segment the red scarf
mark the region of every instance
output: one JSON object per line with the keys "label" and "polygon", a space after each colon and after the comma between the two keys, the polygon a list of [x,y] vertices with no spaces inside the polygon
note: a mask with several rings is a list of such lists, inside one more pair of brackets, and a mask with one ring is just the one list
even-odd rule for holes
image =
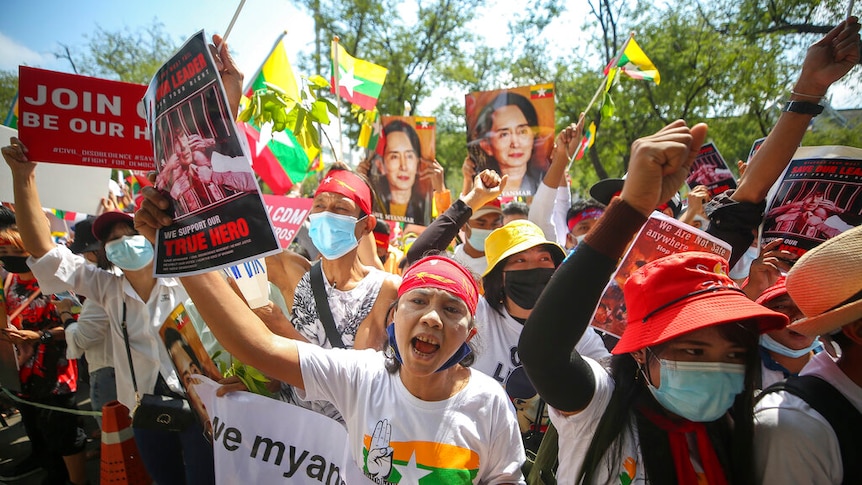
{"label": "red scarf", "polygon": [[697,446],[708,485],[727,485],[726,477],[707,433],[704,423],[694,422],[680,418],[680,421],[672,421],[666,417],[644,407],[639,407],[639,411],[656,426],[668,433],[670,449],[674,462],[679,485],[698,484],[697,476],[691,461],[686,434],[695,432]]}

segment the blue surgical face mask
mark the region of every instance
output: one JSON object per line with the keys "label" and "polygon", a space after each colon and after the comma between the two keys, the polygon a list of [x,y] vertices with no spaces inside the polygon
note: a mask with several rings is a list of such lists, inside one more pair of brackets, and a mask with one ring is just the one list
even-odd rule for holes
{"label": "blue surgical face mask", "polygon": [[468,239],[470,245],[475,249],[479,251],[484,252],[484,247],[485,241],[492,230],[474,228],[470,228],[471,233]]}
{"label": "blue surgical face mask", "polygon": [[814,339],[810,345],[802,349],[791,349],[776,341],[766,334],[762,334],[760,337],[760,346],[768,350],[790,358],[798,358],[806,355],[812,351],[822,346],[819,340]]}
{"label": "blue surgical face mask", "polygon": [[359,219],[355,217],[336,214],[329,212],[309,213],[309,235],[315,247],[323,257],[329,260],[335,260],[346,254],[358,246],[358,241],[355,234],[355,228]]}
{"label": "blue surgical face mask", "polygon": [[152,245],[141,235],[127,236],[126,235],[105,244],[105,250],[108,260],[122,269],[132,271],[142,269],[153,260],[154,252]]}
{"label": "blue surgical face mask", "polygon": [[649,390],[657,401],[668,411],[694,422],[709,422],[717,420],[731,407],[736,397],[744,388],[745,366],[741,364],[735,364],[719,362],[690,362],[659,359],[660,365],[660,386],[656,389],[647,379]]}

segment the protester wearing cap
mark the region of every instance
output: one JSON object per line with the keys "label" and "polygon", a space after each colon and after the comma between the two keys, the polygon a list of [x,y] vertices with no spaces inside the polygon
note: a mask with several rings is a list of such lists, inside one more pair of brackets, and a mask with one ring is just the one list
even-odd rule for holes
{"label": "protester wearing cap", "polygon": [[624,285],[628,325],[614,350],[609,369],[577,351],[575,345],[587,329],[592,313],[626,246],[661,200],[667,200],[684,180],[706,135],[706,125],[688,126],[677,120],[653,135],[637,140],[632,147],[630,171],[620,196],[614,199],[585,240],[560,268],[545,289],[522,332],[519,350],[525,369],[544,400],[551,406],[551,419],[559,433],[559,467],[556,480],[561,483],[616,483],[623,482],[682,484],[705,482],[713,484],[745,482],[753,472],[745,463],[751,452],[751,408],[758,361],[756,350],[758,332],[785,326],[788,318],[751,302],[727,275],[729,263],[710,253],[681,253],[654,261],[637,270]]}
{"label": "protester wearing cap", "polygon": [[[860,476],[850,471],[858,463],[858,431],[862,421],[862,303],[862,227],[857,227],[828,240],[803,255],[787,274],[786,289],[805,316],[787,327],[811,338],[825,336],[840,348],[840,357],[835,361],[826,351],[815,355],[800,373],[800,377],[817,379],[831,389],[850,411],[833,417],[844,430],[836,430],[819,410],[796,394],[783,390],[768,393],[757,404],[755,411],[755,459],[759,482],[828,484],[855,483]],[[838,431],[849,431],[850,442],[844,442]]]}
{"label": "protester wearing cap", "polygon": [[[483,275],[482,281],[485,292],[479,303],[477,314],[479,333],[477,340],[482,350],[473,367],[490,375],[508,390],[519,390],[517,395],[510,391],[510,396],[516,404],[520,422],[529,424],[521,429],[524,438],[533,437],[532,446],[538,446],[542,439],[533,436],[544,431],[547,424],[547,414],[539,400],[538,395],[522,370],[518,349],[518,343],[524,323],[531,313],[542,292],[556,269],[567,255],[560,245],[546,239],[542,230],[532,222],[520,220],[509,223],[491,233],[486,242],[486,254],[488,258],[488,267]],[[597,360],[605,359],[609,355],[600,337],[593,331],[586,332],[576,347],[581,353]],[[534,389],[525,405],[524,388]],[[539,423],[535,416],[540,416]]]}
{"label": "protester wearing cap", "polygon": [[[89,373],[90,405],[93,411],[100,411],[106,403],[117,399],[117,389],[112,347],[111,326],[107,312],[95,300],[88,298],[84,302],[77,320],[65,329],[67,346],[66,355],[70,360],[82,357],[86,352],[87,368]],[[105,270],[121,275],[121,270],[108,261],[101,243],[94,235],[92,229],[96,218],[92,216],[74,225],[74,240],[68,246],[73,253],[82,255],[89,263]],[[58,309],[71,309],[72,300],[61,300],[57,303]],[[101,416],[95,416],[96,420],[101,429]]]}
{"label": "protester wearing cap", "polygon": [[[757,388],[764,389],[777,382],[783,381],[789,377],[797,375],[809,361],[814,354],[822,351],[822,345],[816,337],[801,334],[790,327],[768,331],[760,336],[759,351],[762,363],[760,377]],[[772,286],[768,288],[754,301],[769,309],[783,314],[788,317],[791,324],[804,316],[787,291],[784,276],[780,276]]]}
{"label": "protester wearing cap", "polygon": [[481,275],[487,267],[487,261],[485,253],[485,241],[490,233],[503,225],[503,212],[501,208],[501,202],[498,198],[490,201],[474,211],[464,226],[465,241],[455,247],[453,258],[476,274]]}
{"label": "protester wearing cap", "polygon": [[400,275],[401,271],[399,267],[399,264],[404,256],[404,253],[390,243],[391,235],[391,230],[389,224],[382,220],[378,220],[373,232],[377,255],[381,262],[385,271],[392,274]]}
{"label": "protester wearing cap", "polygon": [[[166,395],[183,395],[184,391],[158,333],[166,315],[187,299],[186,293],[175,278],[153,278],[153,246],[134,227],[132,216],[121,212],[106,212],[92,222],[92,234],[102,244],[108,260],[123,271],[120,275],[88,263],[84,257],[72,253],[67,247],[54,245],[46,225],[37,223],[42,213],[34,177],[36,163],[28,160],[26,150],[18,140],[13,138],[11,146],[3,148],[3,155],[12,170],[21,237],[31,254],[29,263],[45,293],[74,292],[101,306],[114,330],[110,331],[118,400],[132,411],[137,403],[124,340],[119,326],[124,320],[127,324],[129,343],[135,370],[135,378],[139,392]],[[150,476],[159,483],[212,483],[214,479],[212,447],[203,436],[203,428],[196,423],[181,433],[134,429],[135,439],[142,460]]]}
{"label": "protester wearing cap", "polygon": [[467,367],[471,356],[470,343],[476,331],[473,319],[479,290],[471,274],[456,262],[435,255],[418,261],[405,272],[393,310],[388,351],[327,349],[274,335],[217,275],[210,273],[181,279],[220,342],[238,359],[298,389],[304,398],[330,401],[344,415],[354,464],[376,483],[387,483],[399,475],[402,481],[411,480],[407,474],[420,469],[419,476],[436,473],[441,483],[524,483],[519,468],[525,458],[515,426],[515,417],[499,385],[483,374]]}

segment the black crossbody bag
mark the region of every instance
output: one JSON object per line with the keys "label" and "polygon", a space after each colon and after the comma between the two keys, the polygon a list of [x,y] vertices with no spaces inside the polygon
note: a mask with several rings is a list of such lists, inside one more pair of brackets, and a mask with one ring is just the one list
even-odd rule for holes
{"label": "black crossbody bag", "polygon": [[184,431],[194,423],[196,419],[187,399],[157,394],[139,394],[130,347],[126,319],[126,305],[124,301],[123,305],[122,320],[121,325],[137,404],[133,413],[132,428],[156,430],[171,432],[177,432]]}

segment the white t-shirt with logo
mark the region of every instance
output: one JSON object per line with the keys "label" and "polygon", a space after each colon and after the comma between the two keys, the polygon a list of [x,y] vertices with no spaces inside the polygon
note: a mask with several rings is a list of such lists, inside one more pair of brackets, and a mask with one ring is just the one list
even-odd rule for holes
{"label": "white t-shirt with logo", "polygon": [[464,249],[464,245],[463,243],[456,246],[452,258],[465,267],[473,273],[477,279],[477,281],[480,280],[482,275],[487,268],[488,264],[486,256],[484,254],[479,257],[473,257],[466,253]]}
{"label": "white t-shirt with logo", "polygon": [[434,402],[424,401],[412,395],[404,386],[398,374],[385,371],[383,353],[372,350],[325,349],[297,341],[305,389],[303,398],[332,401],[341,413],[347,426],[354,461],[369,478],[378,483],[417,483],[421,477],[423,483],[455,484],[464,483],[525,483],[520,471],[525,455],[510,402],[498,384],[481,373],[472,371],[468,384],[452,398]]}

